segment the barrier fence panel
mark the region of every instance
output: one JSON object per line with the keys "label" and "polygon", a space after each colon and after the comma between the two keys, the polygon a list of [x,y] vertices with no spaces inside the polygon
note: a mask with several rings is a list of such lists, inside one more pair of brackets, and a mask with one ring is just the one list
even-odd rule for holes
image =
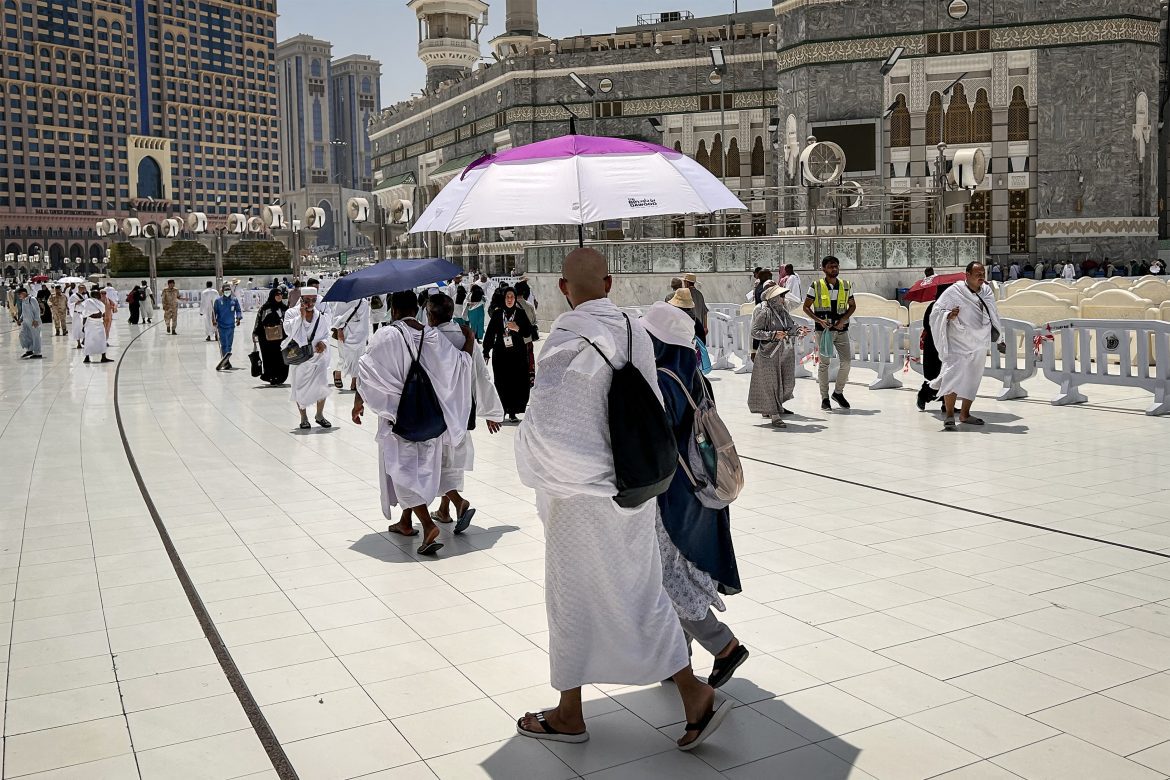
{"label": "barrier fence panel", "polygon": [[793,319],[798,326],[806,329],[805,334],[797,338],[795,343],[796,363],[795,378],[811,378],[815,376],[809,366],[815,364],[815,354],[817,350],[817,344],[812,321],[804,317],[793,315]]}
{"label": "barrier fence panel", "polygon": [[895,320],[883,317],[852,317],[849,322],[849,333],[853,351],[853,366],[872,370],[879,376],[869,385],[869,389],[889,389],[903,387],[897,375],[904,366],[903,351],[900,339],[903,334],[903,325]]}
{"label": "barrier fence panel", "polygon": [[1028,393],[1020,384],[1036,375],[1035,339],[1038,331],[1031,323],[1007,318],[1001,318],[1001,324],[1005,330],[1003,336],[1007,351],[1002,354],[994,347],[990,349],[990,366],[985,368],[984,376],[1002,380],[1003,388],[997,397],[1000,401],[1028,398]]}
{"label": "barrier fence panel", "polygon": [[731,342],[733,346],[733,354],[740,359],[742,365],[734,372],[738,374],[751,373],[754,366],[751,355],[753,351],[753,340],[751,336],[751,329],[752,315],[739,315],[730,319],[729,325],[732,337]]}
{"label": "barrier fence panel", "polygon": [[730,316],[712,311],[708,318],[708,326],[707,347],[713,370],[730,370],[734,367],[729,359],[732,353],[732,346],[730,342]]}
{"label": "barrier fence panel", "polygon": [[1088,400],[1079,387],[1085,384],[1100,384],[1143,389],[1154,393],[1154,402],[1146,411],[1146,415],[1160,415],[1170,413],[1170,323],[1132,320],[1064,320],[1048,323],[1053,339],[1043,342],[1043,369],[1045,377],[1060,385],[1060,394],[1051,402],[1055,405],[1084,403]]}

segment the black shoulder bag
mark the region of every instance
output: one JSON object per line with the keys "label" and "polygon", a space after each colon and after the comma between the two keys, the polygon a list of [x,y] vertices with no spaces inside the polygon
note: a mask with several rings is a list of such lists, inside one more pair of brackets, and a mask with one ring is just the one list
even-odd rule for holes
{"label": "black shoulder bag", "polygon": [[432,384],[420,361],[423,342],[420,338],[418,353],[413,353],[410,349],[410,338],[396,325],[406,344],[408,352],[411,356],[411,364],[404,382],[395,422],[392,427],[392,433],[407,441],[420,442],[432,440],[448,430],[443,413]]}
{"label": "black shoulder bag", "polygon": [[286,365],[291,366],[302,364],[312,359],[314,355],[315,334],[320,323],[322,316],[318,311],[316,315],[316,320],[310,334],[307,345],[300,345],[293,339],[282,351],[282,359]]}
{"label": "black shoulder bag", "polygon": [[645,378],[633,363],[632,332],[628,316],[624,315],[627,326],[629,360],[618,370],[593,342],[581,336],[601,357],[614,373],[607,398],[610,437],[618,494],[612,498],[616,504],[624,508],[635,508],[665,492],[669,488],[677,468],[679,452],[673,430],[664,409]]}

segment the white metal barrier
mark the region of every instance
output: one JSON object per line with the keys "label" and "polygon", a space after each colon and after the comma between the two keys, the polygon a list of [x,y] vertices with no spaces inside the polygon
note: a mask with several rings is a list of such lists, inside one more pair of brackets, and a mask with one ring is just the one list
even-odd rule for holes
{"label": "white metal barrier", "polygon": [[[751,317],[746,315],[731,315],[711,311],[708,318],[707,348],[712,364],[712,370],[733,370],[737,373],[750,373],[752,369],[751,351],[752,341],[750,333]],[[733,356],[741,363],[738,369],[731,361]]]}
{"label": "white metal barrier", "polygon": [[1063,320],[1048,324],[1054,340],[1043,342],[1043,369],[1045,377],[1060,386],[1060,394],[1051,402],[1055,405],[1085,403],[1088,399],[1079,389],[1082,384],[1101,384],[1144,389],[1154,393],[1154,402],[1146,411],[1146,415],[1160,415],[1170,413],[1170,323],[1132,320]]}
{"label": "white metal barrier", "polygon": [[[904,365],[904,351],[901,341],[905,334],[905,327],[895,320],[881,317],[854,317],[849,320],[849,332],[852,355],[851,368],[860,368],[872,370],[878,375],[869,385],[869,389],[888,389],[901,387],[902,383],[897,375]],[[814,377],[810,365],[818,365],[819,335],[815,331],[811,321],[802,317],[794,317],[795,322],[809,329],[808,333],[797,342],[798,364],[797,377]],[[830,377],[834,377],[840,363],[835,353],[829,363]]]}
{"label": "white metal barrier", "polygon": [[990,366],[984,369],[984,376],[998,379],[1002,381],[1003,388],[996,400],[1010,400],[1027,398],[1029,393],[1021,386],[1023,382],[1035,376],[1037,370],[1035,348],[1036,327],[1030,323],[1008,318],[1000,318],[1004,331],[1003,336],[1007,350],[1002,354],[995,348],[990,349]]}
{"label": "white metal barrier", "polygon": [[722,303],[708,304],[708,312],[722,314],[728,316],[738,316],[740,313],[741,304]]}

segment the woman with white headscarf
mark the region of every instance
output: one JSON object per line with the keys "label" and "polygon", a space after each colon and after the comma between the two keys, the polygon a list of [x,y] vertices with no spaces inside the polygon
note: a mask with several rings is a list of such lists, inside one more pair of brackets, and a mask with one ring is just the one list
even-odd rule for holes
{"label": "woman with white headscarf", "polygon": [[751,324],[752,338],[758,342],[748,397],[749,412],[770,417],[773,427],[787,428],[781,416],[789,413],[782,404],[794,397],[795,377],[795,356],[796,324],[784,304],[788,288],[767,280],[762,288],[761,302],[756,306]]}
{"label": "woman with white headscarf", "polygon": [[312,427],[308,420],[307,410],[310,405],[316,404],[315,422],[323,428],[333,427],[323,414],[325,402],[330,393],[329,378],[330,357],[328,347],[331,325],[330,313],[317,309],[318,289],[311,287],[301,287],[299,291],[298,306],[287,310],[284,319],[286,338],[282,344],[282,350],[293,343],[312,346],[313,356],[308,361],[291,366],[290,381],[292,386],[291,397],[300,412],[300,429],[305,430]]}

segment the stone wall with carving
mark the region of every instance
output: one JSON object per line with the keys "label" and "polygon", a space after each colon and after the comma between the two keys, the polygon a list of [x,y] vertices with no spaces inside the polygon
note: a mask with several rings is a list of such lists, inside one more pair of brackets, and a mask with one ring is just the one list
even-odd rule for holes
{"label": "stone wall with carving", "polygon": [[[1148,101],[1147,113],[1139,124],[1137,114],[1138,94],[1156,89],[1158,81],[1158,52],[1151,47],[1127,43],[1039,49],[1038,53],[1037,254],[1043,259],[1063,256],[1071,245],[1092,244],[1095,255],[1108,253],[1111,257],[1148,258],[1156,254],[1158,143],[1138,144],[1134,125],[1158,126],[1157,101]],[[1097,74],[1092,78],[1067,78],[1071,74]]]}

